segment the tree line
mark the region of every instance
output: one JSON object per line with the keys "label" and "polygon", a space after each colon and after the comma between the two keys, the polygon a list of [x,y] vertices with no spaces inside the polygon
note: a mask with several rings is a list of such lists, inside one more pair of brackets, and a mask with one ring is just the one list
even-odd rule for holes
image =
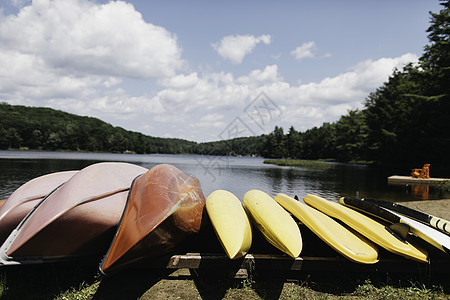
{"label": "tree line", "polygon": [[262,136],[258,137],[238,138],[230,140],[204,143],[199,143],[182,139],[153,137],[136,132],[126,130],[120,127],[115,127],[96,118],[80,116],[49,108],[31,107],[12,105],[5,103],[0,103],[0,149],[28,149],[58,151],[82,151],[124,153],[129,152],[143,154],[155,153],[174,154],[240,155],[261,155]]}
{"label": "tree line", "polygon": [[195,154],[222,155],[254,155],[275,158],[330,159],[345,162],[362,161],[383,164],[399,164],[419,166],[425,162],[450,167],[448,156],[450,148],[450,101],[449,97],[450,79],[450,13],[449,0],[441,3],[443,9],[438,13],[431,13],[430,25],[427,31],[430,44],[426,46],[418,64],[410,64],[401,70],[395,70],[385,83],[365,99],[363,110],[351,110],[334,123],[327,123],[299,133],[292,125],[286,134],[282,127],[275,127],[274,131],[267,135],[204,143],[198,143],[181,139],[173,139],[153,137],[116,127],[95,118],[79,116],[47,108],[36,108],[0,103],[0,149],[17,149],[24,148],[46,150],[58,150],[112,152]]}

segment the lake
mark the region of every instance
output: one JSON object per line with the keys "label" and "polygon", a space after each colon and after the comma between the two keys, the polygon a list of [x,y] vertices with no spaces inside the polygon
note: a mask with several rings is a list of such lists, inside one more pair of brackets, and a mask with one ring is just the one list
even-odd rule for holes
{"label": "lake", "polygon": [[355,196],[358,191],[360,197],[366,197],[379,198],[391,201],[406,201],[426,199],[439,199],[443,196],[431,191],[426,193],[411,187],[387,185],[387,176],[394,175],[385,170],[366,166],[330,163],[324,168],[282,167],[263,163],[264,159],[257,157],[228,157],[216,156],[152,154],[148,155],[130,154],[86,153],[51,152],[13,151],[0,151],[0,199],[6,198],[17,188],[24,183],[36,177],[53,172],[68,170],[78,170],[95,163],[105,161],[112,161],[133,163],[148,168],[161,163],[172,164],[184,172],[199,179],[205,196],[218,189],[224,189],[233,193],[242,200],[245,193],[253,189],[259,189],[273,196],[281,192],[292,196],[296,195],[303,197],[308,194],[315,194],[336,202],[342,196]]}

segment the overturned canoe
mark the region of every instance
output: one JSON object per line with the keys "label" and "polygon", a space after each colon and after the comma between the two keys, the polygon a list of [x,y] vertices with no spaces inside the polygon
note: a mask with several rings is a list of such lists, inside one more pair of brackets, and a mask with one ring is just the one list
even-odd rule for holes
{"label": "overturned canoe", "polygon": [[0,248],[0,264],[10,264],[37,263],[47,261],[66,259],[90,255],[100,255],[106,251],[114,235],[115,229],[119,221],[125,205],[129,188],[133,179],[148,170],[140,166],[124,163],[99,163],[87,167],[75,174],[63,185],[56,189],[47,196],[29,213],[12,233]]}
{"label": "overturned canoe", "polygon": [[136,178],[133,183],[128,197],[127,204],[115,236],[108,251],[100,265],[101,272],[107,274],[138,263],[142,265],[158,256],[166,254],[172,250],[193,233],[197,233],[200,229],[205,199],[198,180],[185,174],[174,166],[163,164],[154,167],[144,174]]}
{"label": "overturned canoe", "polygon": [[79,171],[67,171],[63,172],[52,173],[35,178],[27,182],[14,191],[1,207],[0,210],[0,246],[4,242],[9,235],[29,212],[48,194],[56,188],[71,178],[71,177]]}

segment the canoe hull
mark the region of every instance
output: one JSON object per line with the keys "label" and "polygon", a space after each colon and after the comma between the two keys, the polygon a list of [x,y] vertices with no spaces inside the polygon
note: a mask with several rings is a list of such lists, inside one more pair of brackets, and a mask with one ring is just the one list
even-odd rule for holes
{"label": "canoe hull", "polygon": [[201,225],[205,199],[198,180],[184,173],[171,165],[162,164],[154,167],[134,180],[128,197],[125,209],[115,236],[107,253],[100,264],[100,271],[106,275],[124,268],[140,265],[161,255],[170,253],[175,247],[181,244],[193,234],[198,233]]}
{"label": "canoe hull", "polygon": [[46,195],[65,182],[79,171],[66,171],[64,172],[60,172],[44,175],[31,180],[24,184],[14,191],[1,207],[0,210],[0,244],[2,244],[13,230],[17,227],[22,220],[39,202],[43,200]]}
{"label": "canoe hull", "polygon": [[18,226],[14,232],[0,248],[0,256],[3,264],[17,264],[34,263],[42,261],[62,260],[94,255],[100,255],[106,251],[110,242],[113,237],[125,205],[129,188],[133,179],[147,170],[139,166],[123,163],[99,163],[87,167],[76,174],[63,185],[53,191],[30,212]]}

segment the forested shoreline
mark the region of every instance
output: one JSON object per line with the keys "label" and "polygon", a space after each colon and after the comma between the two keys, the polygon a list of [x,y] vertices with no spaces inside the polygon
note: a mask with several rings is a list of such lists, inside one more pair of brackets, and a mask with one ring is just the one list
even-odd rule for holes
{"label": "forested shoreline", "polygon": [[96,118],[80,116],[49,108],[18,106],[0,102],[0,149],[5,150],[11,149],[61,151],[79,151],[148,154],[152,153],[175,154],[199,154],[222,155],[260,155],[263,136],[256,137],[240,138],[224,141],[201,143],[180,139],[152,137],[136,132],[126,130],[120,127],[115,127]]}
{"label": "forested shoreline", "polygon": [[342,162],[367,162],[386,165],[395,164],[419,167],[424,163],[436,164],[442,167],[450,167],[448,155],[450,148],[450,75],[450,14],[449,1],[441,3],[444,8],[438,13],[431,13],[431,24],[427,31],[430,44],[425,46],[423,54],[417,64],[410,64],[401,70],[396,70],[382,86],[365,98],[363,109],[350,111],[334,123],[325,123],[321,126],[301,132],[295,130],[295,124],[285,133],[282,127],[275,127],[274,131],[266,135],[203,143],[185,140],[153,137],[116,127],[95,118],[79,116],[51,109],[10,105],[6,103],[0,103],[0,149],[66,150],[71,151],[112,152],[120,153],[129,152],[145,154],[154,153],[262,156],[269,158],[330,159]]}

